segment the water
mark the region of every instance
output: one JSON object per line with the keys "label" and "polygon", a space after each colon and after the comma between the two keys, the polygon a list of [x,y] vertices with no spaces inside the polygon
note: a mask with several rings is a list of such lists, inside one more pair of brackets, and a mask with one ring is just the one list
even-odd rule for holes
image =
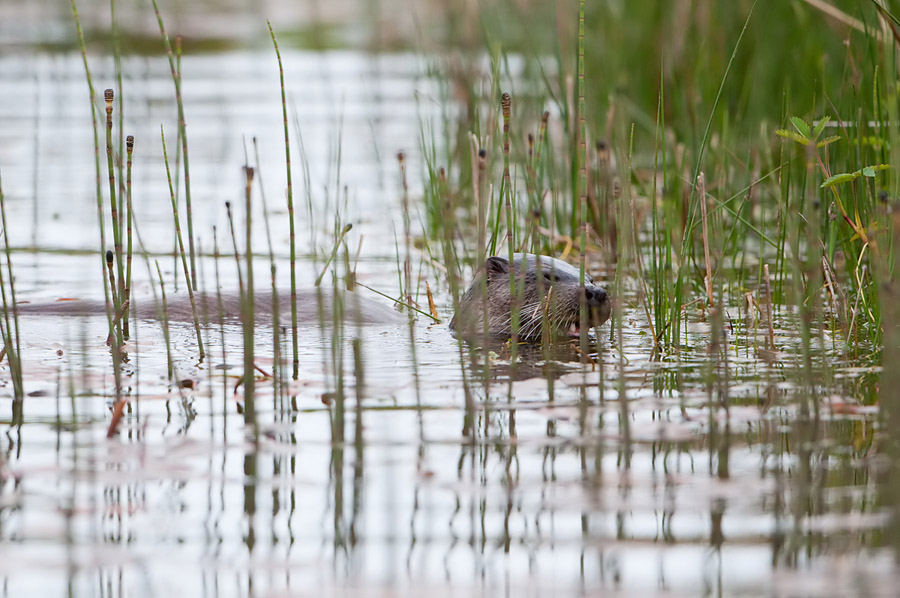
{"label": "water", "polygon": [[[209,359],[198,364],[192,326],[175,324],[171,341],[178,380],[190,380],[191,388],[174,388],[166,378],[166,345],[158,322],[139,322],[124,370],[131,401],[119,434],[107,440],[114,384],[103,318],[24,317],[21,323],[26,393],[24,424],[10,426],[12,388],[5,360],[0,371],[6,443],[0,457],[0,576],[3,596],[380,596],[384,595],[891,596],[890,555],[881,547],[886,521],[878,490],[873,371],[825,334],[814,358],[824,367],[810,383],[797,374],[800,353],[796,318],[787,307],[776,311],[776,356],[765,357],[765,319],[758,325],[734,304],[723,352],[710,352],[710,325],[691,311],[685,352],[654,361],[644,313],[633,290],[621,290],[622,338],[603,327],[594,347],[597,366],[581,369],[574,346],[557,347],[553,375],[536,351],[523,347],[523,363],[510,372],[506,350],[463,352],[447,327],[452,308],[446,283],[424,253],[414,253],[414,270],[435,290],[441,324],[419,317],[413,326],[347,326],[341,339],[315,327],[301,327],[300,378],[281,393],[261,375],[256,387],[260,442],[255,446],[241,416],[241,331],[234,326],[206,328]],[[389,295],[398,296],[397,252],[404,253],[397,151],[406,152],[413,200],[422,193],[421,130],[438,127],[443,110],[439,83],[428,77],[429,59],[407,53],[313,52],[284,49],[288,97],[302,135],[310,187],[304,188],[299,146],[293,146],[301,286],[311,288],[334,241],[336,226],[353,223],[347,251],[358,258],[357,279]],[[20,300],[102,296],[90,114],[80,55],[31,52],[0,57],[0,162],[13,247],[16,288]],[[213,225],[223,253],[231,251],[223,202],[231,201],[241,222],[244,156],[256,137],[281,287],[287,287],[288,247],[282,124],[276,57],[266,48],[186,56],[183,65],[195,225],[201,249],[211,255]],[[179,265],[171,256],[173,229],[159,134],[162,123],[173,162],[177,121],[167,62],[158,57],[125,59],[125,132],[135,135],[134,200],[140,233],[152,260],[136,259],[137,296],[150,298],[158,259],[171,292],[184,292]],[[257,364],[264,373],[273,371],[272,328],[257,329]],[[111,60],[91,56],[97,88],[113,86]],[[219,284],[227,290],[238,284],[232,259],[221,259]],[[203,287],[216,286],[214,259],[200,258]],[[265,254],[266,230],[259,212],[254,233],[255,250]],[[268,262],[262,256],[255,265],[258,286],[268,285]],[[364,375],[356,377],[352,340],[359,339]],[[415,201],[414,229],[423,207]]]}

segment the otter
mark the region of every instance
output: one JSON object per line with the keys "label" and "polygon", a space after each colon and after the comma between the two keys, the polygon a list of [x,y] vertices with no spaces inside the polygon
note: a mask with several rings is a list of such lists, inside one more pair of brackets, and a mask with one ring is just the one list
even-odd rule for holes
{"label": "otter", "polygon": [[[341,293],[343,320],[349,324],[391,325],[407,322],[407,318],[392,308],[352,292]],[[21,315],[75,316],[106,316],[106,307],[103,301],[95,300],[66,299],[44,303],[19,302],[16,307]],[[320,294],[313,290],[302,290],[297,293],[298,324],[305,325],[316,324],[320,319],[319,301],[321,300],[321,318],[326,324],[333,321],[333,308],[336,296],[332,290],[322,290]],[[165,318],[173,322],[189,322],[193,320],[193,314],[189,298],[185,292],[167,296]],[[162,319],[161,303],[149,297],[130,302],[130,317],[145,320]],[[219,299],[214,295],[198,292],[195,297],[199,317],[202,323],[206,318],[211,323],[219,323]],[[272,295],[270,291],[255,293],[254,305],[255,321],[259,325],[273,324]],[[221,295],[222,305],[221,317],[226,322],[237,323],[241,316],[241,296],[231,293]],[[282,324],[290,325],[291,317],[290,292],[278,292],[279,316]]]}
{"label": "otter", "polygon": [[[611,301],[605,290],[594,284],[593,279],[586,274],[584,287],[580,286],[580,270],[559,259],[541,255],[517,253],[513,257],[514,274],[518,293],[519,317],[518,339],[533,341],[541,340],[546,320],[551,338],[579,337],[580,305],[583,296],[586,303],[590,327],[596,327],[608,320],[611,312]],[[495,256],[487,259],[462,297],[449,327],[465,337],[476,337],[484,334],[487,317],[486,333],[492,337],[511,337],[510,265],[507,259]]]}

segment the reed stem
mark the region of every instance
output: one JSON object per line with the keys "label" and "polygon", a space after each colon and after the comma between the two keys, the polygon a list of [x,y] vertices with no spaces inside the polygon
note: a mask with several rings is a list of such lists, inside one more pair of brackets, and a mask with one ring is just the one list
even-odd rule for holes
{"label": "reed stem", "polygon": [[[132,198],[132,163],[133,159],[134,137],[129,134],[126,139],[127,164],[126,171],[126,240],[127,244],[126,257],[126,271],[124,287],[124,294],[123,303],[130,302],[130,296],[132,277],[133,245],[132,227],[133,221]],[[123,319],[123,335],[126,340],[129,338],[129,306],[126,310]]]}
{"label": "reed stem", "polygon": [[[178,115],[178,135],[181,140],[184,170],[185,200],[186,216],[190,257],[190,276],[186,275],[189,286],[192,288],[192,292],[198,290],[195,262],[195,252],[192,219],[192,209],[189,167],[188,142],[186,132],[186,122],[182,98],[181,77],[180,70],[177,66],[173,50],[156,0],[151,0],[153,5],[159,28],[166,52],[175,89]],[[183,244],[180,237],[179,244]],[[201,358],[203,353],[201,344]]]}
{"label": "reed stem", "polygon": [[[24,385],[21,364],[21,356],[20,335],[15,293],[15,282],[11,260],[11,252],[8,233],[9,229],[6,217],[5,200],[2,185],[2,179],[0,179],[0,224],[2,224],[6,262],[9,284],[9,297],[7,297],[6,286],[0,268],[0,293],[2,293],[2,305],[4,326],[2,332],[3,343],[10,369],[10,375],[13,385],[14,403],[14,423],[20,426],[22,417],[21,402],[24,397]],[[12,312],[12,321],[9,319]]]}
{"label": "reed stem", "polygon": [[242,314],[244,353],[244,419],[245,425],[251,427],[254,441],[258,441],[259,433],[255,405],[254,342],[254,331],[255,323],[252,236],[252,183],[254,176],[254,169],[248,166],[244,170],[246,182],[245,191],[245,240],[246,280],[246,292],[242,299]]}
{"label": "reed stem", "polygon": [[297,306],[295,225],[290,150],[290,140],[283,66],[279,48],[271,23],[267,20],[268,26],[278,60],[284,130],[285,158],[287,181],[287,202],[289,223],[291,298],[291,318],[293,369],[292,378],[297,381],[299,375],[298,323]]}
{"label": "reed stem", "polygon": [[[114,244],[116,275],[118,282],[117,287],[112,287],[113,311],[118,314],[121,309],[121,302],[124,298],[124,263],[119,212],[119,205],[117,201],[117,191],[115,175],[114,154],[114,149],[112,137],[113,119],[112,119],[114,95],[113,89],[106,89],[104,93],[106,116],[106,146],[109,187],[109,196],[111,212],[111,220]],[[124,334],[121,326],[116,327],[117,342],[120,346],[124,341]],[[107,264],[109,267],[109,260],[107,255]]]}
{"label": "reed stem", "polygon": [[580,0],[579,5],[578,32],[578,65],[577,70],[578,98],[577,107],[578,129],[578,157],[579,187],[578,191],[579,205],[580,252],[579,261],[579,282],[581,289],[579,304],[579,327],[580,347],[582,359],[586,359],[588,354],[588,318],[587,301],[585,289],[587,240],[587,169],[585,95],[584,51],[585,39],[585,0]]}
{"label": "reed stem", "polygon": [[185,279],[188,283],[187,288],[192,311],[193,321],[198,344],[199,353],[199,357],[202,362],[205,357],[205,354],[194,290],[194,286],[191,282],[191,276],[189,270],[186,254],[182,237],[178,207],[172,182],[167,153],[163,127],[161,125],[161,136],[163,155],[166,171],[174,222],[176,236]]}
{"label": "reed stem", "polygon": [[515,245],[514,231],[515,225],[512,204],[512,195],[510,169],[510,131],[511,109],[511,97],[509,93],[503,93],[501,97],[501,107],[503,122],[503,189],[502,198],[505,210],[507,248],[509,267],[509,284],[511,319],[510,323],[511,329],[510,347],[511,351],[511,361],[515,363],[515,358],[518,339],[520,316],[516,279],[517,271],[514,261]]}

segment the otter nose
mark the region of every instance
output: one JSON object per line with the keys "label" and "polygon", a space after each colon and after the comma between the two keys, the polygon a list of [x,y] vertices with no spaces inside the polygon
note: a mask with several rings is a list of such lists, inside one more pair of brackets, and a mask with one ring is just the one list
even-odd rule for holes
{"label": "otter nose", "polygon": [[588,305],[592,307],[598,307],[604,304],[608,299],[606,291],[603,288],[595,286],[585,286],[585,295]]}

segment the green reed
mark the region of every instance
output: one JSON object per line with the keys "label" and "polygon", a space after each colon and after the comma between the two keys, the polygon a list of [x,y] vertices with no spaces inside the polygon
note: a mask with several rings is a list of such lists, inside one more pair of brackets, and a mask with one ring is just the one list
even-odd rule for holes
{"label": "green reed", "polygon": [[87,50],[75,0],[71,0],[73,15],[88,87],[91,110],[94,147],[96,201],[100,242],[100,251],[101,269],[104,291],[109,338],[118,341],[111,346],[111,353],[115,385],[115,397],[117,401],[121,398],[121,361],[122,357],[120,353],[121,341],[115,328],[114,311],[110,298],[114,289],[108,286],[105,274],[106,264],[106,241],[103,211],[103,200],[101,180],[100,147],[98,113],[95,90],[87,57]]}
{"label": "green reed", "polygon": [[[273,333],[272,343],[273,355],[273,375],[274,395],[276,402],[282,399],[281,393],[283,388],[282,381],[281,332],[279,292],[278,287],[276,261],[273,246],[269,216],[262,176],[256,136],[252,139],[253,145],[256,176],[259,182],[259,186],[262,212],[265,228],[270,270],[271,296],[271,302]],[[297,311],[293,307],[291,311]]]}
{"label": "green reed", "polygon": [[126,252],[126,271],[123,289],[123,302],[126,306],[123,318],[123,337],[127,340],[129,337],[129,309],[131,294],[132,275],[133,245],[132,230],[133,226],[132,195],[132,168],[133,160],[134,138],[131,134],[126,139],[127,164],[126,169],[126,241],[127,245]]}
{"label": "green reed", "polygon": [[515,352],[518,338],[520,313],[519,307],[521,303],[516,282],[517,271],[514,259],[515,245],[515,222],[512,197],[513,193],[510,174],[510,137],[511,97],[509,93],[504,93],[501,97],[501,106],[503,121],[503,170],[500,200],[504,207],[506,230],[507,251],[509,267],[509,287],[511,314],[511,340],[512,360],[515,361]]}
{"label": "green reed", "polygon": [[[214,270],[216,294],[216,311],[218,315],[218,319],[216,323],[219,331],[219,340],[221,348],[221,356],[223,368],[227,366],[227,352],[225,328],[224,316],[225,312],[220,282],[220,271],[219,267],[220,255],[216,228],[214,225],[213,230],[213,250]],[[227,415],[229,403],[228,378],[223,369],[222,382],[222,387],[223,441],[227,441]]]}
{"label": "green reed", "polygon": [[[254,352],[255,313],[252,238],[252,184],[254,176],[254,169],[245,165],[244,170],[246,184],[245,189],[245,261],[246,289],[241,298],[241,307],[243,336],[244,372],[243,378],[244,390],[244,417],[245,425],[251,428],[253,436],[255,442],[259,440],[259,426],[256,415],[255,396],[255,375]],[[275,322],[276,328],[279,323]]]}
{"label": "green reed", "polygon": [[[579,257],[579,283],[584,289],[586,272],[585,256],[587,249],[587,164],[587,130],[585,108],[585,84],[584,61],[585,31],[585,0],[580,0],[579,5],[578,28],[578,54],[577,75],[578,87],[577,91],[578,145],[578,183],[579,243],[580,248]],[[588,354],[588,314],[586,297],[583,292],[579,302],[580,349],[583,359]]]}
{"label": "green reed", "polygon": [[181,141],[181,147],[184,164],[185,207],[190,258],[190,277],[186,278],[190,287],[196,292],[197,288],[191,195],[188,143],[186,131],[186,122],[182,98],[181,77],[180,66],[176,65],[176,59],[156,0],[151,0],[153,5],[161,36],[166,52],[175,89],[175,96],[178,114],[178,136]]}
{"label": "green reed", "polygon": [[8,295],[6,289],[7,285],[0,266],[0,300],[2,300],[3,320],[2,330],[3,350],[8,361],[13,388],[14,401],[13,406],[13,422],[17,425],[22,424],[22,402],[24,398],[23,376],[21,362],[21,350],[18,311],[16,307],[15,285],[8,234],[9,229],[6,216],[6,203],[2,185],[2,178],[0,178],[0,224],[2,224],[9,291]]}
{"label": "green reed", "polygon": [[199,357],[201,361],[205,358],[205,352],[200,328],[200,324],[194,289],[194,285],[190,283],[192,278],[188,265],[187,257],[182,236],[178,207],[173,186],[166,147],[164,131],[163,126],[160,127],[163,156],[167,178],[174,223],[174,227],[185,280],[188,281],[187,288],[189,299],[191,306],[194,326],[198,345]]}
{"label": "green reed", "polygon": [[288,117],[283,65],[280,52],[271,22],[267,20],[267,24],[274,47],[278,63],[281,94],[285,151],[285,162],[287,181],[287,203],[289,222],[290,261],[291,291],[291,317],[293,368],[293,379],[297,381],[299,374],[298,325],[297,306],[295,229],[292,176],[291,172],[290,139],[288,124]]}
{"label": "green reed", "polygon": [[[114,313],[118,313],[121,309],[125,296],[124,288],[125,284],[121,221],[119,215],[119,205],[116,198],[117,190],[113,140],[112,136],[113,122],[112,115],[113,111],[114,91],[107,88],[104,93],[106,116],[106,146],[109,189],[109,196],[115,256],[115,264],[117,272],[117,287],[111,287],[112,291]],[[120,324],[117,328],[117,344],[122,345],[124,340],[122,327]]]}

